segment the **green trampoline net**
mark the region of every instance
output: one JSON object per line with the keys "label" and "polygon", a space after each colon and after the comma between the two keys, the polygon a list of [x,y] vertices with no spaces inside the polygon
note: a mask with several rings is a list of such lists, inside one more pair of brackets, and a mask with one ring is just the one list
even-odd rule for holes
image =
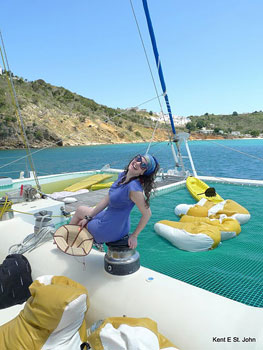
{"label": "green trampoline net", "polygon": [[[154,232],[153,226],[157,222],[164,219],[178,221],[180,220],[174,213],[175,206],[181,203],[193,204],[196,203],[185,187],[166,194],[160,195],[152,199],[151,204],[152,216],[147,226],[140,235],[138,248],[141,258],[141,265],[195,286],[248,305],[256,307],[263,307],[263,226],[262,222],[263,218],[261,211],[263,207],[263,187],[228,185],[230,184],[209,183],[209,185],[215,187],[217,192],[225,199],[232,199],[248,209],[251,215],[250,221],[246,224],[241,226],[242,231],[237,237],[223,242],[215,249],[207,252],[189,252],[180,250]],[[131,218],[131,233],[138,222],[139,211],[134,208]]]}

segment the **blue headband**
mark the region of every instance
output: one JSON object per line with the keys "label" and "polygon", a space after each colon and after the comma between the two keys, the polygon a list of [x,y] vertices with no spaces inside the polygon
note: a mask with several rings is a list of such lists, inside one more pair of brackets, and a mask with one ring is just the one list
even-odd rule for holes
{"label": "blue headband", "polygon": [[147,163],[147,169],[144,173],[143,175],[151,175],[154,171],[158,163],[156,159],[152,156],[149,154],[145,155],[142,156],[146,159]]}

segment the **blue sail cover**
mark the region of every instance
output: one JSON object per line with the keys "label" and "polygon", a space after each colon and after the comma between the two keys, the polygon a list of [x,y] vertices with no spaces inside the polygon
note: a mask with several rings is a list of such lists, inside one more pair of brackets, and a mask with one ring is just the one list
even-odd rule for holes
{"label": "blue sail cover", "polygon": [[147,0],[142,0],[145,13],[147,21],[149,33],[150,35],[153,49],[156,63],[161,84],[166,104],[167,109],[169,116],[173,134],[176,135],[176,132],[174,124],[170,105],[168,97],[166,90],[166,87],[163,74],[162,68],[158,51],[154,32],[152,24],[148,7]]}

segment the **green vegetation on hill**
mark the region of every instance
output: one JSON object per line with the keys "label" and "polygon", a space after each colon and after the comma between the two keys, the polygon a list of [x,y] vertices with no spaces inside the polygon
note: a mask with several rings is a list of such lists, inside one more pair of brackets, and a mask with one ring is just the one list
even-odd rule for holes
{"label": "green vegetation on hill", "polygon": [[255,111],[252,113],[248,113],[238,114],[237,112],[233,112],[232,115],[216,115],[207,113],[201,116],[190,116],[191,121],[186,125],[187,129],[191,132],[200,130],[204,128],[212,130],[216,134],[220,133],[229,134],[233,132],[240,132],[241,135],[250,135],[256,137],[263,133],[263,111]]}
{"label": "green vegetation on hill", "polygon": [[[93,100],[79,95],[64,88],[51,85],[41,79],[34,81],[28,81],[20,77],[13,76],[14,85],[23,120],[25,133],[31,147],[81,145],[105,143],[147,142],[151,139],[155,123],[151,118],[155,113],[133,108],[127,110],[110,108],[97,103]],[[209,129],[215,134],[219,134],[228,137],[234,131],[244,135],[248,134],[255,137],[263,132],[263,111],[254,111],[253,113],[241,114],[234,112],[230,115],[216,115],[207,113],[201,116],[193,116],[189,117],[191,121],[185,126],[191,133],[200,133],[203,128]],[[0,78],[0,148],[19,148],[24,146],[21,134],[20,123],[17,119],[10,89],[5,72]],[[167,140],[171,129],[169,125],[160,124],[155,134],[155,141]]]}
{"label": "green vegetation on hill", "polygon": [[[47,83],[41,79],[30,82],[19,77],[13,76],[13,80],[24,124],[27,137],[31,146],[36,147],[42,147],[46,145],[82,145],[96,143],[141,142],[150,140],[155,123],[151,118],[151,114],[144,111],[134,109],[124,110],[118,108],[114,109],[97,103],[93,100],[84,97],[71,92],[63,87],[57,87]],[[10,148],[23,147],[20,131],[19,123],[16,117],[15,110],[12,101],[10,90],[5,74],[0,75],[0,147]],[[165,126],[157,132],[156,141],[167,139],[167,129]]]}

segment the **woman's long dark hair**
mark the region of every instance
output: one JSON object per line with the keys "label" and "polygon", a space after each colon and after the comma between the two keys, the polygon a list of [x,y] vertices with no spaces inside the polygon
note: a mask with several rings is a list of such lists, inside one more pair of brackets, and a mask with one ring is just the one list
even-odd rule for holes
{"label": "woman's long dark hair", "polygon": [[[139,175],[138,177],[134,177],[129,180],[129,182],[133,180],[138,178],[143,188],[145,196],[145,200],[147,207],[149,207],[150,201],[151,191],[155,189],[157,187],[156,186],[154,182],[157,173],[160,167],[158,162],[156,162],[156,166],[153,173],[149,175]],[[123,183],[125,181],[126,175],[127,174],[130,163],[134,160],[134,157],[124,169],[124,175],[119,183]]]}

